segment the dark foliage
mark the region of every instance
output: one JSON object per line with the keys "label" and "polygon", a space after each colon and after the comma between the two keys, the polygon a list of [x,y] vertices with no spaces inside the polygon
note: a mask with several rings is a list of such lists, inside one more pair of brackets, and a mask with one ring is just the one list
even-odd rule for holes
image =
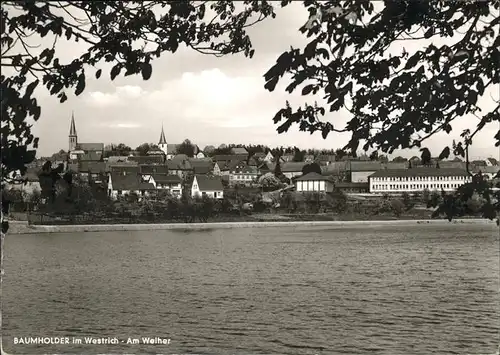
{"label": "dark foliage", "polygon": [[[203,53],[217,55],[242,52],[249,57],[253,56],[254,51],[246,31],[247,27],[269,16],[275,16],[271,5],[265,1],[243,1],[237,11],[233,2],[215,1],[211,3],[186,1],[178,2],[152,1],[148,2],[130,1],[124,2],[78,1],[66,2],[2,1],[0,28],[2,49],[1,65],[2,69],[0,93],[2,98],[1,116],[2,166],[3,177],[14,171],[25,172],[25,165],[34,160],[38,139],[32,135],[30,120],[38,121],[42,110],[37,102],[35,90],[43,86],[63,103],[72,91],[77,96],[84,92],[89,75],[99,78],[103,75],[102,63],[112,63],[109,75],[112,80],[119,76],[140,75],[147,81],[152,75],[152,61],[167,52],[175,53],[181,45]],[[76,56],[68,62],[61,60],[56,43],[62,40],[86,43],[88,49],[80,56]],[[53,45],[34,51],[33,47],[39,45],[40,37],[54,38]],[[210,9],[214,16],[207,19]]]}
{"label": "dark foliage", "polygon": [[[299,30],[311,40],[303,49],[293,48],[280,55],[275,64],[264,76],[266,81],[265,88],[272,92],[283,78],[291,78],[286,91],[291,93],[300,88],[302,95],[321,95],[326,103],[325,107],[316,103],[294,108],[288,103],[274,117],[278,133],[285,133],[296,124],[300,130],[312,133],[320,131],[324,139],[332,132],[349,133],[352,137],[343,149],[355,156],[358,148],[376,150],[391,154],[395,149],[421,148],[422,165],[431,165],[431,152],[421,144],[438,132],[450,133],[457,118],[465,116],[475,116],[474,128],[461,131],[461,141],[442,149],[438,159],[447,159],[452,153],[467,159],[468,149],[477,133],[490,123],[500,120],[500,106],[498,102],[486,113],[479,106],[480,99],[490,94],[489,89],[498,87],[500,80],[500,38],[497,33],[500,22],[500,1],[438,1],[412,0],[375,2],[364,0],[333,1],[304,1],[303,5],[310,13],[309,21]],[[412,53],[403,50],[399,53],[389,54],[388,47],[397,42],[439,38],[447,38],[446,44],[439,46],[431,44]],[[333,120],[337,111],[347,112],[352,116],[345,126],[341,127]],[[493,136],[496,146],[500,146],[500,130]]]}
{"label": "dark foliage", "polygon": [[184,154],[188,156],[189,157],[193,157],[195,152],[195,147],[191,142],[189,139],[185,139],[177,148],[177,153],[180,154]]}
{"label": "dark foliage", "polygon": [[318,174],[322,174],[321,168],[319,164],[315,163],[310,163],[312,164],[306,164],[302,169],[302,174],[305,175],[309,173],[314,172]]}
{"label": "dark foliage", "polygon": [[149,151],[158,148],[158,145],[151,143],[144,143],[140,145],[135,149],[135,150],[139,156],[146,156]]}

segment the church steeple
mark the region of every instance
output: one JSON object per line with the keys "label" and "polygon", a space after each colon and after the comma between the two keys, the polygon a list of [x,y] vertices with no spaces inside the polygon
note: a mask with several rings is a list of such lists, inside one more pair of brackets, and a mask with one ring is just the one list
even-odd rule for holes
{"label": "church steeple", "polygon": [[70,128],[69,136],[77,136],[76,128],[75,125],[74,116],[74,112],[72,112],[72,114]]}
{"label": "church steeple", "polygon": [[69,151],[72,151],[76,149],[77,143],[77,135],[74,117],[74,112],[72,112],[71,123],[70,123],[69,142]]}
{"label": "church steeple", "polygon": [[163,124],[162,123],[162,127],[159,141],[158,146],[160,149],[165,155],[166,157],[168,154],[168,147],[164,132]]}
{"label": "church steeple", "polygon": [[160,145],[164,144],[166,145],[167,143],[164,132],[163,123],[162,126],[162,131],[161,129],[160,139],[158,144]]}

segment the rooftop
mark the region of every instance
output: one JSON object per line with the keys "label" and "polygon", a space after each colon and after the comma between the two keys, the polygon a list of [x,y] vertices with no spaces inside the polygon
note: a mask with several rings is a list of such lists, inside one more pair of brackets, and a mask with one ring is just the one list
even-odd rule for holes
{"label": "rooftop", "polygon": [[163,184],[181,183],[183,181],[182,180],[178,175],[158,174],[153,174],[152,176],[156,183]]}
{"label": "rooftop", "polygon": [[217,177],[213,177],[202,175],[195,175],[195,179],[193,179],[193,183],[195,180],[198,182],[199,190],[202,191],[222,191],[223,187],[221,179]]}
{"label": "rooftop", "polygon": [[377,177],[405,177],[428,176],[469,176],[466,170],[454,168],[441,168],[421,167],[416,168],[406,169],[380,170],[370,175],[370,178]]}
{"label": "rooftop", "polygon": [[307,174],[299,177],[295,180],[298,181],[332,181],[332,178],[329,176],[324,176],[319,174],[315,172],[311,172]]}

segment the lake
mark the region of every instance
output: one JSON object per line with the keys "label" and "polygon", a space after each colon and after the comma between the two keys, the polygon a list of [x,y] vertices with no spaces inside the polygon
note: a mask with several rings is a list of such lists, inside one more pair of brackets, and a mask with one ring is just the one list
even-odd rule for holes
{"label": "lake", "polygon": [[[491,354],[497,351],[500,338],[499,230],[493,225],[450,224],[443,226],[428,225],[368,227],[323,227],[249,228],[190,231],[117,232],[25,235],[8,235],[5,244],[5,271],[3,287],[3,346],[7,352],[17,354],[53,353],[125,353],[304,354]],[[70,344],[13,344],[22,337],[68,337]],[[85,339],[107,338],[116,339],[118,344],[85,344]],[[165,344],[150,345],[142,343],[142,337],[160,338]],[[137,339],[139,344],[126,344]]]}

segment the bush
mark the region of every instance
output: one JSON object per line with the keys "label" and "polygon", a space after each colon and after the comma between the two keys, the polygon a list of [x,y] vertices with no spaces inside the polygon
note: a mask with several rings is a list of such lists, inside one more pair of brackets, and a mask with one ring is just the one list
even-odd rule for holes
{"label": "bush", "polygon": [[254,204],[253,206],[253,210],[257,213],[261,213],[267,211],[269,207],[268,206],[268,205],[261,200],[257,200]]}
{"label": "bush", "polygon": [[327,194],[326,199],[326,203],[327,207],[337,213],[342,213],[346,212],[348,208],[347,201],[347,197],[345,193],[340,190],[335,189],[332,193]]}
{"label": "bush", "polygon": [[402,197],[402,201],[404,205],[404,207],[407,211],[413,208],[415,204],[413,199],[410,196],[408,192],[403,192]]}
{"label": "bush", "polygon": [[477,215],[482,210],[484,203],[484,201],[476,192],[472,197],[467,200],[466,204],[468,212],[473,215]]}
{"label": "bush", "polygon": [[442,203],[442,197],[440,193],[436,191],[432,191],[427,202],[427,206],[428,208],[432,207],[436,207]]}
{"label": "bush", "polygon": [[421,195],[422,201],[423,204],[428,206],[430,201],[430,197],[431,195],[429,190],[428,189],[424,189]]}
{"label": "bush", "polygon": [[272,173],[267,173],[265,174],[258,179],[260,185],[261,183],[263,190],[264,191],[274,191],[280,188],[282,184],[281,183],[279,179]]}
{"label": "bush", "polygon": [[400,217],[403,212],[405,208],[405,204],[402,200],[396,199],[391,201],[391,208],[394,213],[397,217]]}

